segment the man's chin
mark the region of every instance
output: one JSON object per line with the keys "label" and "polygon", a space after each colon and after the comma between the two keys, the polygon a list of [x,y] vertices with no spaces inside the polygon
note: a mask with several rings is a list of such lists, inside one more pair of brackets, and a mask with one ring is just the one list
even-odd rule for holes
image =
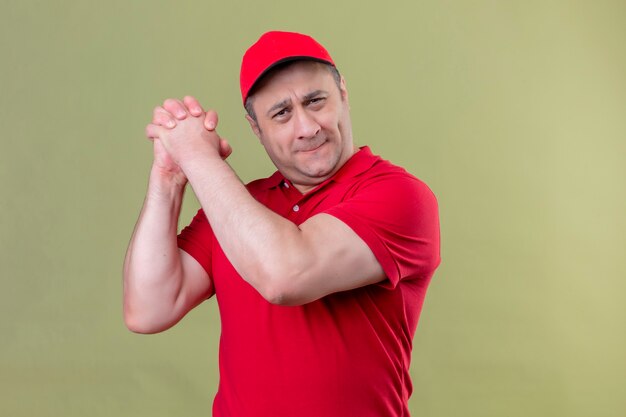
{"label": "man's chin", "polygon": [[326,146],[323,146],[315,151],[308,153],[300,153],[300,167],[299,171],[307,177],[312,178],[319,179],[320,182],[326,179],[335,173],[339,159],[337,155],[334,155],[324,152]]}
{"label": "man's chin", "polygon": [[321,180],[320,182],[324,180],[333,174],[333,167],[330,167],[327,165],[323,166],[308,166],[301,170],[302,173],[308,177],[313,179],[313,178]]}

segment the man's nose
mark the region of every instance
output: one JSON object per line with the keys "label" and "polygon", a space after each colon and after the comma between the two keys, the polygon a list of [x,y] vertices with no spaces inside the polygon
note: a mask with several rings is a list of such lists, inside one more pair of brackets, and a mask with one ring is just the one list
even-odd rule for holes
{"label": "man's nose", "polygon": [[319,124],[311,114],[304,109],[301,108],[296,110],[295,115],[295,131],[297,139],[309,139],[315,137],[319,132],[321,128]]}

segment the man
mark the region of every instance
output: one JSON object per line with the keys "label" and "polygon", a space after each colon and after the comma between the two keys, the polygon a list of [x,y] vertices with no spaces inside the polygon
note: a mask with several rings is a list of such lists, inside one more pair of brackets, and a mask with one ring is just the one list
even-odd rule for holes
{"label": "man", "polygon": [[[426,185],[407,172],[372,154],[368,147],[354,148],[346,86],[327,51],[311,37],[291,32],[268,32],[249,48],[243,58],[240,77],[243,102],[248,112],[247,120],[278,170],[272,176],[243,185],[225,161],[231,147],[216,134],[217,113],[203,111],[196,99],[168,100],[155,109],[153,121],[145,130],[153,141],[154,159],[145,203],[130,243],[124,266],[124,310],[126,325],[137,333],[156,333],[171,327],[196,305],[216,294],[222,323],[220,346],[220,385],[213,404],[214,416],[408,416],[407,402],[412,390],[409,372],[412,340],[427,287],[439,261],[439,226],[436,200]],[[185,182],[189,181],[202,207],[189,226],[177,236],[177,225]]]}

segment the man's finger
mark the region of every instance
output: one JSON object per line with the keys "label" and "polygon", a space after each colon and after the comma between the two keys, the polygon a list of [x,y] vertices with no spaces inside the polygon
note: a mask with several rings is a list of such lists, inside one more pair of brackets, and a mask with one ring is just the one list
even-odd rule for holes
{"label": "man's finger", "polygon": [[161,133],[162,127],[159,126],[154,124],[148,124],[145,129],[145,133],[148,138],[152,140],[152,139],[159,138],[159,137]]}
{"label": "man's finger", "polygon": [[188,114],[185,106],[183,102],[177,99],[170,98],[165,100],[163,104],[163,108],[170,113],[177,119],[182,120],[186,118]]}
{"label": "man's finger", "polygon": [[226,159],[232,152],[232,148],[228,142],[228,141],[222,138],[220,138],[220,155],[222,159]]}
{"label": "man's finger", "polygon": [[152,124],[169,128],[174,128],[176,125],[176,120],[172,114],[159,106],[154,109],[153,114]]}
{"label": "man's finger", "polygon": [[183,98],[183,102],[187,109],[191,115],[197,117],[201,116],[204,111],[202,107],[196,98],[192,96],[186,96]]}
{"label": "man's finger", "polygon": [[213,110],[208,110],[205,116],[204,123],[205,128],[210,131],[214,131],[217,126],[218,121],[218,117],[217,113]]}

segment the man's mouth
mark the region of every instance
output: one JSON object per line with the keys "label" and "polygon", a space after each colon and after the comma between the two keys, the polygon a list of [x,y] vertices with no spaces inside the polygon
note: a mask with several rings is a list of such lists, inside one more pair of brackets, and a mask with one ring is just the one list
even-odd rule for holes
{"label": "man's mouth", "polygon": [[310,146],[304,149],[299,150],[299,152],[312,152],[318,149],[322,146],[328,141],[324,140],[320,142],[314,145],[315,146]]}

